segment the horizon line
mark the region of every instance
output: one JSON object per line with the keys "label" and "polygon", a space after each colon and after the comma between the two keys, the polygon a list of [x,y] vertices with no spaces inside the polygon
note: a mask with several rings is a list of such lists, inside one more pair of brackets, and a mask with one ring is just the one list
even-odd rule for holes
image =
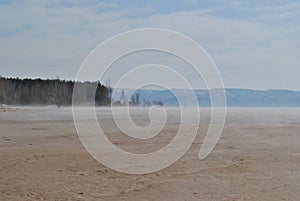
{"label": "horizon line", "polygon": [[[75,82],[101,82],[99,83],[107,87],[104,82],[102,82],[99,80],[92,80],[94,81],[89,80],[81,81],[74,79],[70,79],[60,78],[59,76],[56,78],[35,77],[22,77],[14,76],[16,77],[10,76],[4,76],[0,75],[0,78],[8,79],[12,79],[27,80],[25,79],[32,80],[54,80],[65,81],[70,82],[68,81]],[[299,90],[284,88],[254,88],[248,87],[250,88],[240,87],[224,87],[225,90],[246,90],[265,91],[273,91],[271,90],[278,91],[285,91],[300,92],[300,88]],[[137,89],[128,87],[122,88],[115,88],[111,87],[114,89],[134,90],[150,90],[163,91],[167,91],[168,89]],[[201,90],[206,91],[222,89],[223,88],[215,88],[208,90],[210,89],[204,88],[194,88],[191,90]],[[186,88],[172,88],[168,90],[190,90]]]}

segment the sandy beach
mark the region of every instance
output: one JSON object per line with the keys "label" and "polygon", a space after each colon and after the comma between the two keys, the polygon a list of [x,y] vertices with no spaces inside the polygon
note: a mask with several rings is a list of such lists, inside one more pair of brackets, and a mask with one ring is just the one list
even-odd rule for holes
{"label": "sandy beach", "polygon": [[[299,200],[300,193],[300,109],[292,108],[229,108],[223,133],[219,142],[213,152],[204,160],[198,160],[198,154],[209,123],[209,109],[203,109],[197,137],[190,149],[182,158],[168,168],[155,173],[143,175],[131,175],[117,172],[106,167],[95,160],[85,149],[78,138],[72,117],[71,108],[67,107],[58,108],[54,107],[13,107],[0,110],[0,201],[6,201],[23,200],[27,201],[36,200],[92,200],[115,201],[120,200],[137,201],[168,200],[173,201],[212,200],[224,201],[243,200],[267,201],[280,200]],[[159,149],[169,143],[178,128],[180,119],[176,109],[169,109],[171,114],[163,131],[156,137],[146,142],[132,139],[122,133],[114,124],[108,108],[97,108],[97,116],[107,135],[113,144],[129,152],[140,153],[150,152]],[[139,108],[132,111],[132,118],[136,119],[136,123],[142,126],[149,123],[146,109]]]}

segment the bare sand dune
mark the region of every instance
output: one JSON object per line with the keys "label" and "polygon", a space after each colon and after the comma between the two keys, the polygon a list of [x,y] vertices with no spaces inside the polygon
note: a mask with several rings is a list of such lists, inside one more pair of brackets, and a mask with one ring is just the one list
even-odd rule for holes
{"label": "bare sand dune", "polygon": [[[77,135],[72,118],[71,108],[39,107],[23,107],[0,109],[0,200],[102,200],[106,201],[117,200],[149,200],[168,200],[172,201],[209,200],[227,201],[236,200],[253,200],[257,201],[280,200],[299,200],[300,194],[300,110],[292,108],[284,109],[268,108],[252,109],[230,108],[228,114],[223,134],[217,146],[207,159],[202,161],[198,159],[198,153],[209,122],[209,109],[202,109],[200,125],[197,138],[190,149],[181,159],[171,166],[161,171],[145,175],[129,175],[114,171],[98,163],[83,147]],[[110,140],[117,146],[125,150],[138,153],[151,152],[164,146],[174,137],[179,125],[178,109],[168,109],[170,114],[165,128],[160,135],[147,142],[132,139],[122,134],[112,122],[109,108],[98,108],[97,114],[101,124]],[[138,125],[144,126],[149,123],[146,109],[140,109],[132,110],[132,116]]]}

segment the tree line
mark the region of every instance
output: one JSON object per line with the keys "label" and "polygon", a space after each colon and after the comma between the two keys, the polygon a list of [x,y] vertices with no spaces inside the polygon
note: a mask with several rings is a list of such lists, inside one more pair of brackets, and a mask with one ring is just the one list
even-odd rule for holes
{"label": "tree line", "polygon": [[86,99],[91,103],[95,102],[96,105],[102,106],[109,105],[111,100],[111,95],[112,89],[103,85],[99,82],[81,82],[69,81],[57,79],[28,79],[10,78],[6,78],[0,77],[0,103],[10,105],[48,105],[67,106],[72,104],[73,88],[76,83],[77,88],[84,91],[79,94],[83,94],[86,96],[82,98],[82,102],[79,101],[77,104],[85,104]]}

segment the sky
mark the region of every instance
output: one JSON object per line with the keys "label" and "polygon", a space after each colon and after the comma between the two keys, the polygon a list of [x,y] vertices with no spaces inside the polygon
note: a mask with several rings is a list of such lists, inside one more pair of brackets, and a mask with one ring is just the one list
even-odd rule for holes
{"label": "sky", "polygon": [[[78,69],[86,57],[98,44],[119,33],[140,28],[158,28],[169,29],[186,35],[201,45],[209,54],[217,65],[225,86],[229,88],[278,89],[300,90],[300,2],[288,0],[259,0],[247,1],[225,0],[134,0],[128,1],[122,0],[96,1],[72,0],[32,1],[0,0],[0,75],[5,77],[36,78],[54,78],[58,76],[62,79],[75,79]],[[117,70],[109,75],[112,82],[116,82]],[[181,64],[175,60],[169,63],[175,66]],[[124,61],[123,65],[134,65],[129,61]],[[187,74],[188,79],[192,80],[196,78]],[[146,53],[138,58],[143,58],[150,55]],[[180,84],[174,86],[180,88]]]}

